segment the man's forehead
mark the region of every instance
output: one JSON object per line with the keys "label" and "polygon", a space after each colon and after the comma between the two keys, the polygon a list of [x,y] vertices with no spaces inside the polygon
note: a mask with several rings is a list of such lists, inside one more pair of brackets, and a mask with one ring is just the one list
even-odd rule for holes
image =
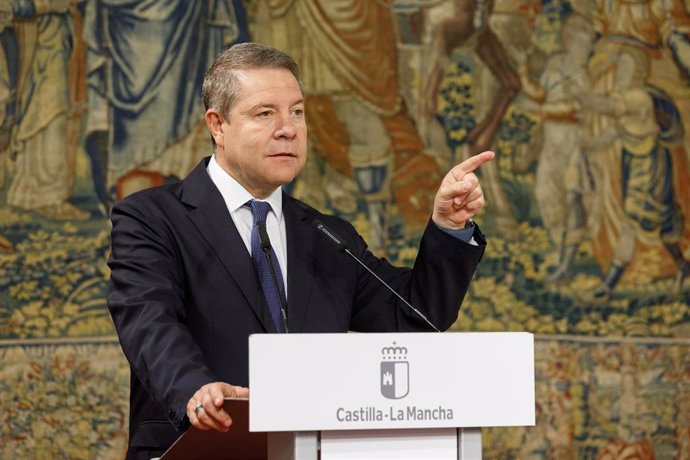
{"label": "man's forehead", "polygon": [[281,105],[287,103],[291,105],[303,103],[304,99],[301,88],[297,81],[289,70],[283,69],[251,69],[237,74],[239,84],[238,103],[251,106],[272,106]]}

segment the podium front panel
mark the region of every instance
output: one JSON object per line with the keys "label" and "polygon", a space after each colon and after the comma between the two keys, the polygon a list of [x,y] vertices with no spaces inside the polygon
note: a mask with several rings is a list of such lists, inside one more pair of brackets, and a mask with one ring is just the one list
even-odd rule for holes
{"label": "podium front panel", "polygon": [[252,335],[249,340],[250,358],[250,431],[302,431],[517,426],[535,425],[533,335],[526,333],[391,333],[351,334],[270,334]]}

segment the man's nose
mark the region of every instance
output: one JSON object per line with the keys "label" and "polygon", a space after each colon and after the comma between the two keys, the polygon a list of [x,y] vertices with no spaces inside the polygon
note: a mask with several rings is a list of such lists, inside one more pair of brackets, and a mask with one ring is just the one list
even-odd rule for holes
{"label": "man's nose", "polygon": [[298,121],[290,114],[277,117],[277,127],[274,136],[277,138],[294,138],[297,132],[297,126]]}

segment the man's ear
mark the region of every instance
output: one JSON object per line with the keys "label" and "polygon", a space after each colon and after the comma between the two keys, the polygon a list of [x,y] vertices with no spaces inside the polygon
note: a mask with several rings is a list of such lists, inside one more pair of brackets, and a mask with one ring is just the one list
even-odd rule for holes
{"label": "man's ear", "polygon": [[208,109],[205,115],[205,121],[212,137],[216,145],[221,148],[224,148],[223,125],[223,119],[217,111],[213,109]]}

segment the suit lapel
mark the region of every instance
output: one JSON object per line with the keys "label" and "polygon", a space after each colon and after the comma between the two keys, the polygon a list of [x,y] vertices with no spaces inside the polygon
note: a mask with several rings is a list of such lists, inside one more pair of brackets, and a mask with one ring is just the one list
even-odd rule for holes
{"label": "suit lapel", "polygon": [[181,193],[181,200],[185,203],[194,207],[188,215],[192,222],[213,249],[224,266],[239,287],[246,302],[250,305],[259,321],[267,332],[276,332],[269,310],[261,293],[262,291],[250,256],[244,243],[231,218],[221,194],[210,179],[206,170],[206,159],[182,182]]}
{"label": "suit lapel", "polygon": [[283,209],[286,224],[288,271],[288,324],[290,332],[302,332],[305,318],[314,283],[313,270],[315,232],[305,213],[297,204],[294,199],[283,193]]}

